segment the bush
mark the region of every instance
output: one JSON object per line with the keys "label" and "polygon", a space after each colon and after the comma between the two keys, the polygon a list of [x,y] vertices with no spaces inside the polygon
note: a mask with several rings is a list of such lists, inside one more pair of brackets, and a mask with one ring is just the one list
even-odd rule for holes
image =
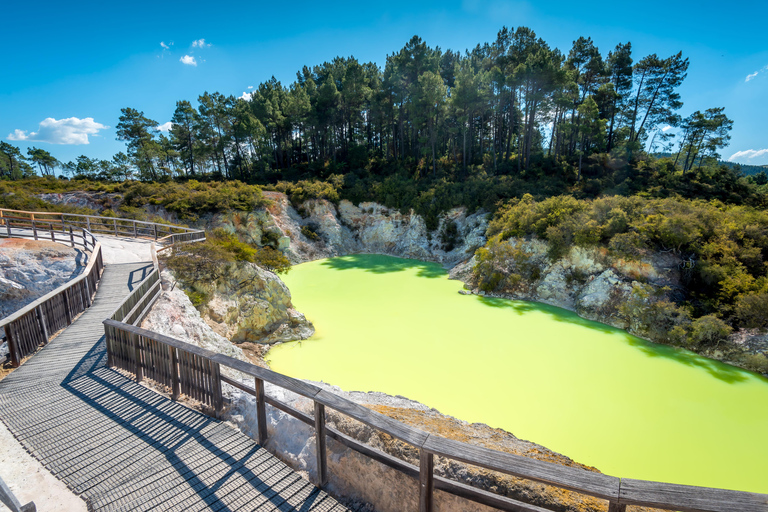
{"label": "bush", "polygon": [[197,219],[200,213],[215,212],[230,210],[249,211],[272,204],[269,200],[264,198],[260,187],[253,185],[247,185],[238,181],[202,183],[195,180],[190,180],[183,183],[147,183],[127,182],[122,184],[118,187],[124,194],[126,206],[141,207],[147,204],[160,205],[170,212],[176,213],[180,218],[193,220]]}
{"label": "bush", "polygon": [[318,241],[320,238],[319,234],[314,230],[318,228],[313,229],[310,225],[304,225],[301,229],[301,234],[310,240],[314,241]]}
{"label": "bush", "polygon": [[290,269],[290,262],[283,254],[268,246],[260,247],[245,243],[239,240],[236,235],[223,229],[217,229],[209,233],[205,241],[178,245],[173,248],[171,254],[165,257],[165,261],[176,277],[184,286],[195,307],[206,303],[209,298],[206,287],[228,273],[232,265],[238,262],[254,263],[275,273],[284,273]]}
{"label": "bush", "polygon": [[764,374],[768,374],[768,357],[764,354],[745,354],[741,359],[742,366],[749,370]]}
{"label": "bush", "polygon": [[757,328],[761,329],[768,328],[768,293],[752,293],[739,296],[735,306],[735,315],[741,326],[749,328]]}
{"label": "bush", "polygon": [[718,345],[721,341],[726,340],[733,330],[730,326],[714,315],[707,315],[697,319],[693,322],[689,339],[690,344],[696,346],[709,345],[713,344]]}
{"label": "bush", "polygon": [[497,236],[490,240],[486,246],[477,250],[475,254],[476,263],[473,269],[473,281],[477,287],[486,292],[511,292],[516,290],[523,279],[530,281],[538,278],[538,267],[530,261],[531,255],[522,250],[520,246],[514,246],[510,243],[502,240]]}
{"label": "bush", "polygon": [[453,250],[459,240],[459,233],[457,223],[451,219],[447,219],[444,223],[439,235],[440,242],[443,250],[448,252]]}

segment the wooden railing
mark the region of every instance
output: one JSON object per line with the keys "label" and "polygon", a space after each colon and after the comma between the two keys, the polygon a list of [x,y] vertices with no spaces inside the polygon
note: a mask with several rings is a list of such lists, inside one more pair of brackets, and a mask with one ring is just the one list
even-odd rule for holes
{"label": "wooden railing", "polygon": [[[108,351],[113,365],[133,374],[138,382],[146,378],[168,387],[174,400],[184,394],[208,405],[219,416],[223,408],[222,383],[226,383],[256,397],[258,442],[263,445],[267,441],[266,404],[275,407],[316,429],[317,485],[327,484],[326,439],[330,438],[377,461],[417,479],[419,483],[419,512],[432,511],[433,490],[438,489],[500,510],[542,512],[546,509],[433,475],[434,457],[438,456],[607,500],[609,512],[624,512],[628,504],[671,510],[721,512],[731,511],[754,512],[768,510],[768,495],[619,478],[582,469],[563,466],[450,440],[401,423],[308,383],[114,319],[106,319],[105,324]],[[413,446],[420,451],[420,463],[418,467],[362,443],[325,424],[325,407],[332,409]],[[265,381],[314,401],[314,415],[308,415],[265,394]],[[254,378],[253,387],[222,375],[222,365]]]}
{"label": "wooden railing", "polygon": [[[13,366],[18,367],[23,359],[47,343],[56,332],[71,324],[72,320],[90,306],[103,270],[103,261],[100,243],[96,239],[91,229],[106,233],[133,237],[142,236],[157,239],[160,234],[165,235],[157,242],[172,244],[206,239],[202,230],[125,219],[71,214],[0,209],[0,237],[26,238],[36,240],[47,240],[82,248],[91,253],[87,267],[82,274],[0,321],[0,330],[8,344],[9,354]],[[119,320],[133,322],[141,320],[159,293],[159,271],[156,264],[155,269],[145,281],[131,294],[142,307],[135,312],[132,305]],[[157,285],[149,290],[150,283]]]}
{"label": "wooden railing", "polygon": [[47,343],[55,333],[71,324],[74,318],[90,306],[102,274],[103,262],[100,244],[87,229],[75,234],[72,230],[55,230],[49,227],[42,230],[37,224],[27,228],[12,229],[9,219],[4,219],[7,236],[40,240],[44,235],[49,235],[51,240],[61,243],[69,243],[74,247],[79,245],[91,253],[85,270],[82,274],[0,321],[0,327],[3,331],[7,344],[12,365],[18,368],[23,358],[35,352],[38,348]]}
{"label": "wooden railing", "polygon": [[[438,456],[607,500],[609,512],[623,512],[629,504],[672,510],[695,512],[768,512],[768,495],[752,493],[619,478],[582,469],[563,466],[454,441],[409,426],[308,383],[138,327],[160,292],[159,270],[153,253],[155,268],[144,282],[128,295],[120,306],[104,321],[109,364],[134,374],[137,381],[149,379],[169,388],[174,399],[183,394],[207,404],[219,416],[223,408],[222,382],[255,396],[256,400],[258,442],[263,445],[267,439],[266,406],[275,407],[316,429],[317,484],[323,485],[329,480],[326,459],[326,439],[330,438],[377,461],[417,479],[419,483],[419,512],[432,511],[433,490],[438,489],[500,510],[542,512],[546,509],[434,475],[434,457]],[[360,442],[326,425],[326,407],[334,410],[413,446],[419,450],[420,462],[418,467]],[[308,415],[264,393],[265,381],[314,401],[314,414]],[[204,232],[188,230],[178,233],[169,233],[164,242],[171,244],[205,239]],[[253,387],[222,375],[222,365],[254,378]]]}
{"label": "wooden railing", "polygon": [[[32,229],[37,228],[41,230],[48,228],[52,231],[56,226],[59,231],[84,229],[92,233],[100,233],[137,238],[151,238],[155,240],[175,234],[198,234],[202,231],[190,228],[165,224],[128,219],[77,214],[46,212],[35,212],[16,210],[0,209],[0,226],[5,226],[9,237],[11,228],[20,229]],[[1,231],[0,236],[4,236]]]}

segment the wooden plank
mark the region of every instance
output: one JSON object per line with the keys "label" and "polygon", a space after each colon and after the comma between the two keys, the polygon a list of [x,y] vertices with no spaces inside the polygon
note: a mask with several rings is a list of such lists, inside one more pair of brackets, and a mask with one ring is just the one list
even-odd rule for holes
{"label": "wooden plank", "polygon": [[639,505],[665,509],[689,512],[764,512],[768,510],[768,495],[730,490],[699,487],[629,479],[622,479],[619,503],[627,505]]}
{"label": "wooden plank", "polygon": [[172,400],[178,400],[181,391],[180,388],[180,384],[178,353],[176,347],[169,347],[171,354],[171,377],[172,387]]}
{"label": "wooden plank", "polygon": [[560,487],[611,501],[618,501],[619,495],[619,478],[577,468],[562,466],[517,455],[500,452],[486,448],[467,444],[431,435],[423,445],[424,449],[434,454],[504,473]]}
{"label": "wooden plank", "polygon": [[327,484],[328,480],[327,471],[326,436],[325,413],[325,409],[324,405],[315,401],[314,404],[314,421],[316,440],[317,481],[317,485],[321,487]]}
{"label": "wooden plank", "polygon": [[432,512],[433,508],[434,474],[434,458],[433,454],[422,449],[421,448],[420,453],[419,484],[419,512]]}
{"label": "wooden plank", "polygon": [[265,445],[268,437],[266,414],[266,407],[264,381],[261,379],[255,378],[255,393],[257,408],[258,441],[261,446]]}

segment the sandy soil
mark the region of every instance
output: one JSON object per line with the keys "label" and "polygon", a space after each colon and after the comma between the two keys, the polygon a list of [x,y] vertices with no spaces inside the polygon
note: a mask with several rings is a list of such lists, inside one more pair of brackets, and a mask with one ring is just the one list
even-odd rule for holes
{"label": "sandy soil", "polygon": [[[0,445],[2,449],[0,453],[0,476],[6,483],[22,505],[34,500],[38,512],[87,512],[86,502],[73,493],[61,482],[57,479],[23,448],[2,423],[0,423]],[[0,504],[0,511],[8,510],[4,505]]]}

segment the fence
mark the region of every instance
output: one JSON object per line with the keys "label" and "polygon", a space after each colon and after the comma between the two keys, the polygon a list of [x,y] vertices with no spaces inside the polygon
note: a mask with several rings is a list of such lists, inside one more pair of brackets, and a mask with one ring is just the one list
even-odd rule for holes
{"label": "fence", "polygon": [[[113,319],[104,320],[107,336],[107,345],[113,365],[134,374],[137,380],[150,379],[171,389],[174,400],[184,394],[212,407],[218,416],[223,409],[222,383],[227,383],[256,397],[258,442],[263,445],[267,441],[266,405],[270,405],[295,417],[316,429],[317,485],[327,484],[326,439],[331,438],[352,449],[418,480],[420,492],[419,512],[432,511],[433,490],[438,489],[486,505],[508,511],[542,512],[546,509],[511,499],[449,479],[434,476],[434,457],[439,456],[607,500],[609,512],[624,512],[628,505],[639,505],[670,510],[720,512],[732,511],[753,512],[768,510],[768,495],[620,478],[576,468],[561,466],[443,438],[409,426],[314,386],[269,370]],[[326,406],[417,448],[420,454],[419,467],[365,445],[342,433],[325,425],[325,410]],[[264,394],[265,381],[314,401],[314,415],[310,416]],[[254,378],[254,387],[246,385],[221,374],[222,365]]]}
{"label": "fence", "polygon": [[[155,238],[160,243],[179,243],[200,240],[206,238],[203,231],[182,227],[125,219],[74,214],[31,212],[16,210],[0,209],[0,236],[38,240],[47,240],[82,248],[91,253],[89,262],[83,274],[0,321],[0,326],[7,342],[12,365],[17,368],[23,359],[48,342],[55,333],[71,324],[72,320],[90,306],[103,270],[103,261],[100,244],[90,229],[117,235],[136,237],[142,236]],[[128,321],[134,322],[147,312],[159,292],[159,273],[157,266],[153,272],[133,294],[143,305],[142,309],[129,312],[134,316],[127,316]],[[151,279],[157,285],[151,291],[147,287]],[[125,314],[119,319],[126,320]]]}

